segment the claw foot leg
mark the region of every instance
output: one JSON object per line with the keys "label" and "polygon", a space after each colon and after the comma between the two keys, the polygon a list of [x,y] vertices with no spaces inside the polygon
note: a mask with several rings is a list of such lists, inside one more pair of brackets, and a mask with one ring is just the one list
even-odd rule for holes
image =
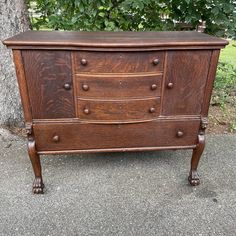
{"label": "claw foot leg", "polygon": [[197,168],[202,154],[205,146],[205,135],[202,133],[198,135],[198,143],[197,147],[193,150],[193,153],[191,161],[191,167],[189,175],[188,180],[191,186],[196,186],[200,184],[199,174],[198,176]]}
{"label": "claw foot leg", "polygon": [[34,194],[43,194],[44,185],[43,182],[42,177],[42,173],[40,159],[39,155],[37,154],[35,142],[32,131],[32,126],[29,126],[28,129],[28,153],[30,158],[34,173],[35,177],[32,190]]}
{"label": "claw foot leg", "polygon": [[43,178],[37,177],[36,177],[33,183],[33,187],[32,190],[34,194],[43,194],[44,185],[42,179]]}
{"label": "claw foot leg", "polygon": [[196,170],[191,170],[189,175],[188,180],[190,184],[190,185],[195,186],[199,185],[200,183],[199,175],[198,174]]}

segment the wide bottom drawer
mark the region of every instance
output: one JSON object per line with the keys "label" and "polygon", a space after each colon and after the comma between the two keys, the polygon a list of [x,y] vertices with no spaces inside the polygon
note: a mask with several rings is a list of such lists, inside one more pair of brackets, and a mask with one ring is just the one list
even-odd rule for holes
{"label": "wide bottom drawer", "polygon": [[118,149],[150,147],[179,147],[195,145],[197,141],[197,137],[200,121],[198,120],[185,121],[161,120],[152,121],[143,123],[127,124],[100,124],[78,123],[40,123],[34,124],[34,133],[36,141],[36,145],[37,151],[48,151],[79,150],[102,149]]}

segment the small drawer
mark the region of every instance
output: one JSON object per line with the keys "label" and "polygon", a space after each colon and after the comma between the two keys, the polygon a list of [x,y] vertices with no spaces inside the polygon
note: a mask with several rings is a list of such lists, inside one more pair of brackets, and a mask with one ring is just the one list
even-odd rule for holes
{"label": "small drawer", "polygon": [[162,74],[140,75],[116,75],[112,76],[107,74],[102,75],[80,74],[75,75],[76,85],[76,93],[77,97],[88,98],[124,98],[147,97],[151,97],[160,96],[161,92]]}
{"label": "small drawer", "polygon": [[98,122],[98,123],[103,121],[110,122],[125,122],[137,120],[148,120],[152,119],[156,117],[160,114],[160,97],[156,97],[158,98],[142,99],[118,100],[99,100],[81,99],[77,99],[77,106],[78,110],[77,111],[78,117],[82,120],[86,120]]}
{"label": "small drawer", "polygon": [[156,52],[92,52],[80,51],[78,52],[74,52],[74,63],[75,73],[89,72],[92,73],[126,73],[147,72],[155,72],[163,70],[164,60],[164,52],[160,51]]}
{"label": "small drawer", "polygon": [[143,123],[117,124],[108,124],[70,123],[39,123],[34,125],[34,133],[37,147],[37,151],[89,150],[105,149],[103,151],[107,149],[116,149],[117,151],[132,148],[157,147],[170,147],[170,148],[196,145],[200,121],[201,120],[157,120]]}

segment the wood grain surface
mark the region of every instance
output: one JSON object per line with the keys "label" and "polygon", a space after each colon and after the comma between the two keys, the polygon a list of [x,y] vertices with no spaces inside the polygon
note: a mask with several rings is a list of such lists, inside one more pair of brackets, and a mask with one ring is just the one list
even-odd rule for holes
{"label": "wood grain surface", "polygon": [[21,99],[24,115],[24,120],[26,123],[31,122],[32,122],[32,118],[31,107],[29,98],[28,89],[26,78],[25,76],[24,65],[21,52],[20,50],[13,50],[13,59],[14,61],[17,78]]}
{"label": "wood grain surface", "polygon": [[[173,146],[187,146],[196,144],[200,120],[184,121],[186,120],[178,121],[169,121],[164,120],[160,121],[156,121],[133,124],[97,124],[75,123],[61,123],[55,124],[38,123],[34,125],[34,132],[38,151],[85,149],[95,149],[118,148],[149,147],[156,147],[160,146],[164,147]],[[177,136],[177,131],[182,131],[184,136],[180,137]],[[58,135],[58,141],[54,142],[53,138]]]}
{"label": "wood grain surface", "polygon": [[114,99],[115,98],[119,99],[124,98],[134,98],[143,97],[141,98],[160,96],[161,92],[162,74],[129,74],[121,75],[111,74],[113,75],[107,74],[87,74],[75,74],[76,92],[76,97],[89,98]]}
{"label": "wood grain surface", "polygon": [[[161,52],[141,52],[143,53],[137,52],[91,52],[82,51],[78,52],[74,52],[74,60],[75,72],[78,73],[86,72],[93,73],[130,73],[147,72],[152,73],[158,72],[163,70],[164,56],[164,52],[160,51]],[[159,60],[159,64],[154,64],[154,60]],[[86,64],[82,64],[82,60],[86,60]]]}
{"label": "wood grain surface", "polygon": [[[172,51],[167,53],[167,63],[165,80],[164,89],[162,109],[162,115],[166,116],[173,115],[196,115],[201,113],[204,95],[205,88],[207,79],[209,66],[212,52],[209,50],[202,50],[194,51],[189,50],[187,51]],[[168,86],[172,83],[172,87]]]}
{"label": "wood grain surface", "polygon": [[208,113],[209,107],[210,102],[215,79],[217,68],[218,61],[220,53],[220,50],[213,50],[212,53],[210,65],[208,73],[208,76],[206,85],[204,95],[203,104],[201,114],[203,117],[207,117]]}
{"label": "wood grain surface", "polygon": [[156,46],[161,47],[165,46],[170,48],[171,47],[178,47],[183,46],[187,47],[194,46],[202,46],[200,47],[209,46],[213,47],[216,46],[224,47],[228,42],[228,41],[215,37],[205,34],[193,31],[184,32],[184,31],[169,31],[156,32],[152,31],[148,32],[104,32],[106,31],[98,32],[70,32],[62,31],[64,32],[56,31],[27,31],[5,40],[3,43],[9,46],[29,46],[33,47],[36,46],[40,46],[64,48],[74,46],[81,47],[96,47],[111,48],[127,47],[131,48],[150,47],[154,47]]}
{"label": "wood grain surface", "polygon": [[[143,120],[152,119],[158,116],[160,112],[160,96],[155,98],[142,99],[112,100],[101,100],[95,99],[97,100],[87,99],[77,99],[78,109],[78,118],[82,120],[88,120],[100,122],[101,121],[111,121],[109,122],[118,121],[123,122],[139,120]],[[86,114],[86,108],[88,111]]]}
{"label": "wood grain surface", "polygon": [[[53,51],[31,50],[23,50],[22,54],[24,62],[25,74],[27,82],[30,100],[32,108],[32,113],[33,119],[43,119],[66,118],[75,117],[75,109],[73,93],[73,87],[71,67],[70,52],[64,51]],[[71,90],[66,90],[63,86],[67,83],[71,86]]]}
{"label": "wood grain surface", "polygon": [[194,185],[200,184],[197,167],[205,145],[205,130],[207,126],[207,116],[219,54],[219,49],[224,47],[229,41],[196,32],[62,32],[28,31],[3,41],[8,46],[15,49],[14,58],[23,106],[25,115],[29,154],[36,177],[33,186],[33,193],[43,193],[43,184],[39,154],[64,154],[84,152],[127,151],[137,151],[193,148],[193,152],[189,177],[189,184]]}

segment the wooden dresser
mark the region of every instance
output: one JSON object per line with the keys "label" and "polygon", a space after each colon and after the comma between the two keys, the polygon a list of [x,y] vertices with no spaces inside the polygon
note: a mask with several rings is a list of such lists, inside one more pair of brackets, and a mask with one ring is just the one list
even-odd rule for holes
{"label": "wooden dresser", "polygon": [[207,124],[207,114],[220,50],[229,42],[208,35],[196,32],[59,32],[29,31],[5,40],[4,44],[13,49],[13,54],[23,107],[28,139],[28,150],[35,175],[33,186],[33,193],[43,193],[43,182],[39,154],[63,154],[86,152],[139,151],[173,149],[193,149],[189,179],[190,185],[196,185],[200,183],[197,171],[197,166],[205,145],[205,131]]}

